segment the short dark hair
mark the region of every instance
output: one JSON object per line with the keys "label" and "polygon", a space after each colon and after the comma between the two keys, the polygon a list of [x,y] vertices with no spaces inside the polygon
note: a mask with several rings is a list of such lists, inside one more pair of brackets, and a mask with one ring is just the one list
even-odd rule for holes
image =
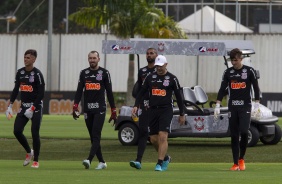
{"label": "short dark hair", "polygon": [[149,50],[153,50],[156,54],[158,54],[156,49],[154,48],[148,48],[147,51]]}
{"label": "short dark hair", "polygon": [[96,53],[99,59],[99,52],[97,51],[90,51],[89,55],[91,52],[92,54]]}
{"label": "short dark hair", "polygon": [[231,50],[229,54],[230,56],[230,58],[231,60],[237,58],[242,58],[242,51],[240,49],[236,48],[232,50]]}
{"label": "short dark hair", "polygon": [[24,56],[25,55],[29,54],[34,56],[36,59],[37,55],[37,51],[33,49],[29,49],[25,52]]}

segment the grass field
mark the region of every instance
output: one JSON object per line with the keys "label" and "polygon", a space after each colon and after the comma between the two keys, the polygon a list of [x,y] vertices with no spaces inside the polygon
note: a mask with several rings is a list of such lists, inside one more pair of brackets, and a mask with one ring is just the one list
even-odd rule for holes
{"label": "grass field", "polygon": [[[101,144],[104,157],[108,165],[108,169],[102,171],[98,171],[94,169],[97,163],[96,159],[93,160],[92,168],[86,171],[81,164],[81,161],[87,157],[90,147],[90,142],[84,122],[82,118],[76,121],[72,119],[72,116],[52,116],[44,115],[40,132],[42,138],[40,160],[40,169],[34,169],[22,166],[25,154],[23,149],[14,138],[13,131],[13,121],[6,120],[5,116],[0,115],[0,184],[5,183],[116,183],[225,183],[282,183],[282,144],[267,146],[259,142],[257,146],[248,148],[246,157],[247,167],[247,171],[233,172],[227,171],[232,163],[232,158],[229,138],[178,138],[169,140],[169,153],[172,157],[172,162],[169,167],[168,171],[159,173],[153,171],[157,156],[152,146],[148,144],[143,160],[143,165],[142,170],[137,170],[130,167],[128,162],[136,158],[136,146],[122,146],[117,139],[117,133],[109,123],[105,122],[103,131]],[[25,134],[31,144],[30,136],[30,122],[26,127]],[[278,125],[282,126],[281,118]]]}

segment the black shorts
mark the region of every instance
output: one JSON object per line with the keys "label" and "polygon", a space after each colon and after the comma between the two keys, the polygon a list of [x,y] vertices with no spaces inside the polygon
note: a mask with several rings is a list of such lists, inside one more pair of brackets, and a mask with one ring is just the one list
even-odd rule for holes
{"label": "black shorts", "polygon": [[155,135],[159,133],[159,131],[164,131],[170,133],[171,129],[171,123],[173,115],[173,108],[171,107],[167,107],[163,108],[150,108],[149,113],[148,119],[149,125],[149,135]]}
{"label": "black shorts", "polygon": [[229,107],[229,123],[231,135],[232,136],[238,135],[243,133],[246,134],[248,133],[248,130],[250,126],[251,118],[251,107],[237,107],[235,108]]}

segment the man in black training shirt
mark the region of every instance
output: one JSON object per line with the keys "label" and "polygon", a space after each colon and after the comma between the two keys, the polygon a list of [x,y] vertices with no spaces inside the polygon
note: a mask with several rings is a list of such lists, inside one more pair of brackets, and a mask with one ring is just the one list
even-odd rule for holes
{"label": "man in black training shirt", "polygon": [[220,104],[222,100],[225,95],[225,90],[228,86],[228,91],[229,99],[228,103],[229,119],[229,123],[231,135],[231,144],[234,164],[229,170],[245,170],[245,165],[244,158],[248,142],[248,130],[250,126],[251,118],[251,108],[252,104],[251,87],[253,86],[255,98],[255,102],[254,109],[259,109],[259,88],[256,73],[252,67],[246,66],[242,64],[242,52],[237,48],[230,51],[230,57],[233,67],[229,68],[224,71],[222,79],[221,86],[218,93],[216,106],[215,109],[215,115],[216,119],[220,112]]}
{"label": "man in black training shirt", "polygon": [[[137,169],[141,169],[141,162],[146,146],[148,138],[148,117],[149,97],[149,92],[147,92],[143,97],[143,98],[140,104],[138,112],[139,122],[139,136],[137,153],[137,157],[135,161],[130,161],[130,166],[135,168]],[[154,65],[155,63],[155,59],[157,56],[157,50],[153,48],[149,48],[146,53],[146,57],[148,64],[148,65],[138,70],[138,77],[137,84],[138,82],[138,87],[141,87],[143,82],[147,75],[152,73],[156,71],[156,69]],[[137,93],[140,91],[136,91]]]}
{"label": "man in black training shirt", "polygon": [[[17,71],[15,79],[15,86],[12,92],[6,113],[7,118],[10,119],[13,113],[12,110],[12,106],[18,94],[20,88],[21,93],[20,94],[21,105],[20,110],[17,115],[14,124],[14,134],[18,141],[22,145],[26,152],[26,158],[23,164],[25,166],[27,166],[33,158],[33,164],[30,166],[38,169],[39,165],[38,159],[40,151],[40,137],[39,132],[42,118],[42,114],[43,104],[42,100],[44,96],[45,88],[45,84],[43,76],[40,70],[33,66],[36,60],[37,56],[37,51],[30,49],[25,52],[24,57],[24,63],[25,67],[22,68]],[[31,149],[27,140],[23,133],[24,128],[29,120],[32,122],[31,129],[33,144],[33,150]]]}
{"label": "man in black training shirt", "polygon": [[88,55],[88,60],[90,67],[85,69],[80,72],[79,80],[75,96],[73,108],[73,118],[76,120],[79,116],[78,105],[80,101],[83,93],[84,95],[84,115],[85,121],[90,137],[92,145],[90,151],[89,155],[87,159],[83,160],[83,165],[86,167],[84,168],[88,170],[95,155],[99,161],[98,165],[95,169],[103,169],[107,168],[107,165],[103,158],[100,144],[101,134],[106,114],[106,103],[105,94],[107,94],[108,101],[111,107],[111,116],[109,122],[112,120],[116,121],[116,108],[113,95],[112,88],[112,84],[110,75],[109,71],[99,66],[98,63],[100,60],[98,51],[91,51]]}
{"label": "man in black training shirt", "polygon": [[184,108],[183,100],[180,91],[180,86],[177,77],[167,71],[166,67],[167,65],[167,61],[165,57],[159,54],[155,60],[155,64],[157,72],[148,75],[144,81],[141,89],[137,96],[134,107],[131,114],[136,115],[138,108],[144,94],[149,91],[150,92],[149,105],[149,114],[148,118],[149,124],[149,130],[150,140],[154,146],[158,151],[158,161],[155,168],[155,171],[163,171],[167,170],[168,165],[170,161],[170,158],[167,154],[168,144],[167,140],[168,134],[171,130],[170,127],[173,115],[173,101],[172,97],[174,92],[176,98],[180,113],[179,121],[182,126],[185,123]]}

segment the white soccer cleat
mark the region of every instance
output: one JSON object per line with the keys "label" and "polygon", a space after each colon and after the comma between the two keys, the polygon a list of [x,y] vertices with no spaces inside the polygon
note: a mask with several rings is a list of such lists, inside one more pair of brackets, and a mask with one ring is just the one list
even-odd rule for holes
{"label": "white soccer cleat", "polygon": [[89,169],[90,167],[90,161],[86,159],[85,161],[84,159],[82,164],[84,165],[85,169]]}
{"label": "white soccer cleat", "polygon": [[98,166],[94,169],[98,170],[105,169],[107,168],[107,164],[102,162],[99,162]]}
{"label": "white soccer cleat", "polygon": [[26,156],[26,158],[23,164],[23,166],[27,166],[33,158],[34,156],[34,152],[31,148],[31,153],[27,153]]}
{"label": "white soccer cleat", "polygon": [[30,166],[33,168],[39,168],[39,162],[34,161],[32,165]]}

